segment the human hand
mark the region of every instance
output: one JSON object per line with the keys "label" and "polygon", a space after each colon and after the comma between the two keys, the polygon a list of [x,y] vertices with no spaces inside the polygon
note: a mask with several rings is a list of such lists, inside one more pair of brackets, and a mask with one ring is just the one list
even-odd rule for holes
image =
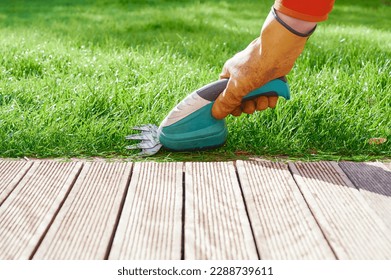
{"label": "human hand", "polygon": [[[257,80],[249,74],[256,72],[256,64],[260,63],[256,58],[259,56],[252,54],[258,50],[259,50],[259,38],[253,41],[248,47],[234,56],[225,63],[220,75],[220,79],[229,79],[226,89],[224,93],[227,97],[221,101],[225,107],[227,107],[226,103],[232,102],[231,97],[235,98],[237,96],[228,93],[234,91],[239,87],[239,92],[238,97],[243,96],[250,92],[253,89],[257,87],[251,83]],[[241,103],[230,112],[233,116],[240,116],[243,112],[249,114],[269,108],[275,108],[278,100],[278,96],[261,96]],[[233,100],[233,104],[238,104],[237,99]],[[255,56],[254,60],[250,59]]]}
{"label": "human hand", "polygon": [[275,107],[278,99],[275,97],[259,97],[254,100],[250,100],[242,104],[242,100],[247,94],[274,79],[287,75],[292,68],[297,58],[303,50],[307,40],[315,28],[305,34],[299,32],[294,30],[283,21],[272,9],[263,26],[260,37],[254,40],[242,51],[237,54],[226,62],[221,73],[220,78],[229,78],[226,89],[223,92],[216,100],[212,108],[212,115],[218,119],[222,119],[229,114],[237,116],[243,112],[248,113],[252,113],[256,110],[261,110],[271,107]]}

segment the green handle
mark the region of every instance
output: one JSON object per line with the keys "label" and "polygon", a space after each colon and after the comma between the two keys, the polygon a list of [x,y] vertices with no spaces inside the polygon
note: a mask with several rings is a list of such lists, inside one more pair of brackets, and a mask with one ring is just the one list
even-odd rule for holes
{"label": "green handle", "polygon": [[[243,102],[249,100],[254,99],[260,96],[278,96],[283,97],[287,100],[291,99],[290,98],[290,94],[289,87],[285,78],[281,78],[275,79],[267,83],[263,86],[252,91],[243,98]],[[223,92],[227,85],[229,79],[223,79],[211,83],[197,90],[197,94],[204,99],[212,102],[216,100],[219,95]]]}
{"label": "green handle", "polygon": [[242,102],[256,98],[260,96],[278,96],[283,97],[287,100],[291,99],[290,98],[290,92],[288,84],[285,78],[278,78],[280,79],[275,79],[269,82],[263,86],[252,91],[248,94],[242,99]]}

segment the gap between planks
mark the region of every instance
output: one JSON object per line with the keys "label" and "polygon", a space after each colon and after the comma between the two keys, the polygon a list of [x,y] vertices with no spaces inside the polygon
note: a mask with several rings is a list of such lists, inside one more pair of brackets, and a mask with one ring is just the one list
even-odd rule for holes
{"label": "gap between planks", "polygon": [[11,193],[14,189],[17,186],[33,165],[33,162],[17,161],[0,161],[0,183],[1,181],[0,190],[0,207]]}
{"label": "gap between planks", "polygon": [[313,214],[317,220],[335,253],[339,259],[387,259],[391,258],[391,233],[385,222],[391,218],[382,219],[371,206],[369,201],[349,179],[348,177],[336,162],[318,162],[316,163],[289,163],[291,170],[296,181],[306,199]]}
{"label": "gap between planks", "polygon": [[85,163],[78,178],[72,188],[64,204],[39,247],[34,257],[36,259],[104,259],[108,254],[108,250],[111,246],[113,238],[123,203],[125,192],[128,188],[132,166],[132,163],[110,163],[94,162],[92,163]]}
{"label": "gap between planks", "polygon": [[56,162],[40,162],[33,164],[29,170],[7,198],[0,208],[0,259],[27,259],[31,258],[54,219],[65,200],[81,169],[82,164],[78,163],[73,163],[69,164]]}
{"label": "gap between planks", "polygon": [[[184,258],[187,252],[186,249],[188,245],[186,245],[185,224],[184,222],[186,218],[188,211],[185,212],[186,208],[182,207],[181,211],[180,220],[181,234],[180,243],[179,247],[183,250],[179,253],[180,258]],[[187,179],[189,179],[186,173],[186,165],[181,163],[181,180],[182,196],[181,198],[182,202],[183,207],[184,206],[187,200],[190,196],[186,197],[186,183]],[[45,236],[47,232],[61,208],[62,204],[60,204],[60,208],[58,210],[54,215],[49,223],[48,223],[46,231],[44,231],[38,244],[39,245],[42,240]],[[14,188],[17,188],[17,185],[22,181],[26,179],[25,177],[29,172],[33,165],[31,164],[22,175],[19,179],[15,179],[17,183],[16,183]],[[311,205],[312,205],[312,211],[316,205],[313,201],[311,195],[304,196],[305,201]],[[322,216],[319,211],[315,211],[313,214],[315,213],[316,218],[321,220],[319,224],[327,228],[327,223],[322,222]],[[244,197],[244,193],[240,175],[235,177],[241,190],[241,196]],[[66,200],[76,181],[79,175],[78,174],[74,179],[73,183],[71,184],[67,194],[64,199],[63,202]],[[118,232],[119,224],[121,217],[119,215],[116,223],[114,232]],[[256,230],[250,228],[251,235],[255,243],[256,238],[255,233]],[[113,235],[111,241],[110,239],[109,247],[113,248],[114,241],[114,237]],[[121,216],[122,214],[124,201],[128,198],[123,196],[123,202],[121,208]],[[347,257],[346,252],[338,255],[343,258]],[[251,221],[248,208],[246,214],[248,219]],[[297,178],[297,173],[291,171],[291,176],[296,176]],[[238,168],[234,166],[235,173],[238,174]],[[12,189],[11,192],[6,196],[7,200],[12,193]],[[79,171],[79,174],[84,167],[82,164]],[[128,187],[131,183],[130,176],[129,178]],[[34,254],[35,250],[34,250],[29,254]],[[248,207],[246,203],[244,207]],[[110,254],[106,253],[106,257]],[[295,166],[293,163],[291,166]],[[129,192],[127,190],[125,193]],[[306,192],[304,190],[304,195]],[[262,255],[262,252],[259,254]]]}

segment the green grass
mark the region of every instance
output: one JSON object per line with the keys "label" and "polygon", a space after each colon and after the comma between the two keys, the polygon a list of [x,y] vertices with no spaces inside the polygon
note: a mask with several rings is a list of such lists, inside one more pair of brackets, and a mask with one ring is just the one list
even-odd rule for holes
{"label": "green grass", "polygon": [[[124,138],[134,125],[148,123],[158,124],[172,108],[191,91],[216,79],[224,62],[256,37],[273,1],[131,1],[21,0],[0,2],[0,157],[88,157],[92,156],[115,157],[126,157],[136,154],[123,148],[129,144]],[[285,157],[311,160],[326,159],[349,159],[366,160],[391,157],[391,9],[389,1],[368,1],[338,0],[328,21],[320,24],[288,77],[293,99],[288,102],[281,100],[276,109],[236,118],[228,117],[229,138],[225,146],[214,151],[175,154],[163,151],[156,156],[156,160],[222,160],[256,155],[266,157]],[[375,137],[389,139],[382,145],[369,145],[368,140]]]}

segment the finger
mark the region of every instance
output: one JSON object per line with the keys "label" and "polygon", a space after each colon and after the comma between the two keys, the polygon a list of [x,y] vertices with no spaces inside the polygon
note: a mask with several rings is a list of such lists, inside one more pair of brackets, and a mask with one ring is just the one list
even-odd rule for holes
{"label": "finger", "polygon": [[231,112],[231,116],[232,115],[236,117],[240,116],[242,113],[241,107],[240,106],[236,108]]}
{"label": "finger", "polygon": [[235,95],[234,91],[236,90],[236,86],[234,82],[230,79],[227,84],[227,86],[225,90],[219,96],[216,100],[212,108],[212,115],[217,119],[222,119],[224,118],[233,111],[236,107],[240,106],[241,102],[241,98]]}
{"label": "finger", "polygon": [[223,119],[230,113],[230,111],[226,109],[224,104],[223,93],[222,93],[216,100],[212,107],[212,116],[218,120]]}
{"label": "finger", "polygon": [[222,71],[219,76],[220,79],[226,79],[230,78],[230,73],[227,66],[227,61],[223,67]]}
{"label": "finger", "polygon": [[229,73],[227,72],[222,72],[223,73],[220,73],[219,77],[220,81],[222,79],[229,79],[230,77]]}
{"label": "finger", "polygon": [[268,104],[270,108],[275,108],[277,104],[278,100],[278,96],[270,96],[268,99]]}
{"label": "finger", "polygon": [[257,105],[256,110],[260,111],[263,110],[267,109],[269,106],[269,101],[268,97],[264,96],[261,96],[257,98]]}
{"label": "finger", "polygon": [[242,111],[247,114],[253,114],[255,112],[256,108],[256,104],[255,100],[249,100],[243,103],[242,104]]}

